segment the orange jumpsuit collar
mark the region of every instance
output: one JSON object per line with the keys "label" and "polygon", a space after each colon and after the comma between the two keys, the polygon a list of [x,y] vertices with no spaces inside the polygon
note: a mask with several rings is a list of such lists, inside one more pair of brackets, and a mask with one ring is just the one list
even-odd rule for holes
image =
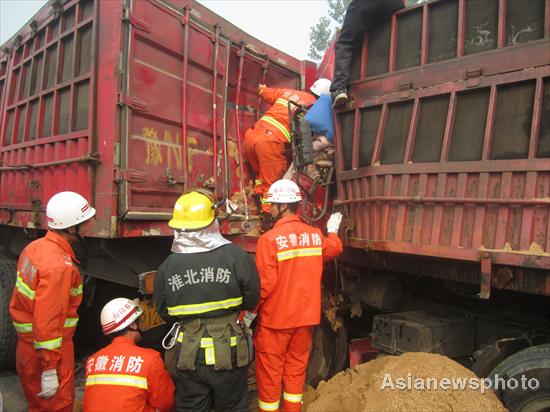
{"label": "orange jumpsuit collar", "polygon": [[58,234],[53,231],[49,230],[47,231],[45,238],[60,246],[63,250],[65,252],[71,257],[71,259],[78,263],[80,263],[76,258],[75,253],[70,244],[67,240]]}
{"label": "orange jumpsuit collar", "polygon": [[295,214],[291,214],[291,215],[281,218],[274,224],[273,228],[277,227],[284,224],[291,222],[302,222],[301,218],[297,215]]}
{"label": "orange jumpsuit collar", "polygon": [[132,345],[137,346],[133,339],[130,338],[126,336],[117,336],[112,340],[111,344],[128,344]]}

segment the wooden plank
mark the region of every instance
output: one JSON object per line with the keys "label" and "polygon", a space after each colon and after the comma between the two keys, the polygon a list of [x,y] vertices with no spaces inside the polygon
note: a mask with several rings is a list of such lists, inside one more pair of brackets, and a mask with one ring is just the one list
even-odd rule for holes
{"label": "wooden plank", "polygon": [[[453,229],[452,231],[450,245],[457,247],[461,247],[461,241],[463,229],[464,205],[455,205],[453,215]],[[468,174],[466,173],[460,173],[458,176],[456,195],[457,197],[461,198],[465,197]]]}
{"label": "wooden plank", "polygon": [[[506,241],[507,228],[509,223],[510,210],[510,206],[502,205],[504,206],[499,206],[497,222],[497,226],[495,238],[495,248],[499,249],[503,248]],[[500,198],[506,199],[510,197],[511,191],[512,178],[513,174],[509,172],[502,173],[501,183]]]}
{"label": "wooden plank", "polygon": [[[403,202],[399,202],[398,209],[396,221],[396,226],[395,241],[402,241],[404,233],[405,227],[405,219],[407,204]],[[408,195],[409,190],[409,186],[410,176],[408,175],[401,175],[401,182],[400,193],[402,197]]]}
{"label": "wooden plank", "polygon": [[[477,208],[475,213],[472,246],[473,249],[477,249],[481,246],[483,237],[484,225],[485,216],[487,212],[487,206],[482,204],[475,207]],[[481,199],[485,199],[487,195],[487,190],[489,178],[489,173],[481,173],[480,175],[477,198]]]}
{"label": "wooden plank", "polygon": [[[534,230],[533,226],[534,206],[522,206],[521,232],[520,239],[520,250],[528,250],[533,240]],[[524,198],[530,199],[535,196],[537,180],[537,172],[528,172],[526,175],[524,191],[525,189]]]}
{"label": "wooden plank", "polygon": [[[419,244],[421,240],[422,223],[424,215],[426,212],[426,205],[424,204],[416,207],[414,214],[413,234],[412,239],[412,243]],[[419,178],[418,194],[416,194],[420,197],[425,196],[428,178],[428,174],[421,174]]]}
{"label": "wooden plank", "polygon": [[537,151],[537,147],[540,131],[541,115],[543,102],[544,90],[544,81],[540,76],[536,81],[535,96],[533,110],[533,115],[532,119],[530,140],[529,147],[529,159],[535,158]]}
{"label": "wooden plank", "polygon": [[[432,225],[431,244],[434,245],[438,245],[439,243],[441,227],[443,211],[443,204],[437,204],[434,208],[434,217]],[[446,173],[440,173],[437,178],[436,193],[435,197],[443,197],[445,194],[445,189],[447,177]]]}

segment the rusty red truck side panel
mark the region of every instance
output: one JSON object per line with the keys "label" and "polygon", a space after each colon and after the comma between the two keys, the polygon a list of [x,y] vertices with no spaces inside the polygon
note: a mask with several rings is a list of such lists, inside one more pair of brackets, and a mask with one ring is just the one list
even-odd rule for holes
{"label": "rusty red truck side panel", "polygon": [[[541,293],[550,294],[550,122],[550,0],[530,0],[528,9],[518,13],[519,2],[505,1],[451,0],[430,2],[400,11],[387,21],[379,23],[366,34],[364,45],[352,68],[351,103],[337,114],[338,200],[349,216],[346,245],[356,248],[418,256],[480,262],[481,275],[490,275],[492,263],[546,270]],[[331,70],[330,63],[324,62],[325,70]]]}
{"label": "rusty red truck side panel", "polygon": [[93,237],[118,238],[172,234],[166,224],[175,200],[184,190],[197,186],[208,186],[215,190],[217,197],[230,199],[237,210],[231,210],[238,218],[223,227],[235,234],[246,232],[249,227],[242,224],[257,213],[251,194],[251,179],[242,155],[244,133],[265,109],[257,96],[257,85],[262,82],[272,86],[298,88],[313,82],[314,66],[291,57],[253,38],[194,1],[176,0],[144,0],[82,1],[49,2],[0,52],[0,223],[18,227],[45,228],[44,211],[48,199],[59,190],[76,190],[91,200],[97,210],[97,218],[84,232]]}

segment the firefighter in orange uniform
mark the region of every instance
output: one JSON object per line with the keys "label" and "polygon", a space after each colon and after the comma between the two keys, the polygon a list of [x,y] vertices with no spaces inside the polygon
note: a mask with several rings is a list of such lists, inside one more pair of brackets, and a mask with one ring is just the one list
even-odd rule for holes
{"label": "firefighter in orange uniform", "polygon": [[274,182],[282,177],[288,168],[288,158],[286,153],[291,140],[290,129],[290,123],[288,107],[289,100],[301,106],[311,106],[321,94],[330,94],[330,81],[326,79],[318,79],[310,88],[311,93],[290,89],[267,88],[264,84],[260,84],[258,90],[261,97],[264,101],[272,105],[256,123],[253,127],[245,132],[244,146],[245,156],[255,174],[255,186],[254,191],[258,203],[262,202],[262,208],[264,215],[269,214],[269,206],[265,201],[268,189]]}
{"label": "firefighter in orange uniform", "polygon": [[95,216],[95,209],[91,207],[86,199],[74,192],[62,192],[55,195],[49,200],[46,211],[49,230],[45,237],[31,242],[23,251],[18,261],[16,285],[10,303],[10,314],[18,337],[16,357],[16,367],[28,404],[29,411],[72,411],[74,399],[74,349],[72,340],[78,320],[77,309],[82,301],[82,285],[80,273],[74,263],[76,259],[71,244],[80,239],[79,225]]}
{"label": "firefighter in orange uniform", "polygon": [[258,318],[258,325],[255,332],[254,342],[256,357],[256,371],[259,405],[261,411],[279,411],[281,392],[283,390],[283,400],[282,409],[286,411],[300,411],[311,342],[311,327],[320,323],[321,305],[321,281],[323,266],[323,261],[333,259],[343,251],[342,243],[337,234],[342,218],[340,213],[332,214],[327,223],[327,237],[323,236],[321,230],[303,223],[296,213],[301,200],[299,187],[292,180],[278,180],[270,188],[266,199],[272,204],[271,213],[275,221],[274,227],[259,238],[256,250],[256,261],[261,283],[261,297],[257,308]]}
{"label": "firefighter in orange uniform", "polygon": [[172,411],[174,404],[174,385],[159,353],[154,350],[140,347],[135,344],[141,339],[138,320],[143,312],[140,306],[127,298],[116,298],[107,303],[101,313],[101,321],[103,333],[112,337],[112,343],[99,351],[89,358],[86,364],[86,380],[84,396],[84,412],[105,412],[132,411],[137,412]]}

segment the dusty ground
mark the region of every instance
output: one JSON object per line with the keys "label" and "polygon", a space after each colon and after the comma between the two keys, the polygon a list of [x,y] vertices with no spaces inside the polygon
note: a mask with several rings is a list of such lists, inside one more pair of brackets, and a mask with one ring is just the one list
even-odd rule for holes
{"label": "dusty ground", "polygon": [[[483,394],[478,390],[467,389],[463,390],[400,390],[380,389],[387,373],[395,385],[398,378],[407,379],[409,373],[413,378],[476,378],[472,372],[446,357],[434,354],[418,353],[408,353],[398,357],[388,356],[366,363],[340,373],[327,382],[322,381],[316,390],[310,387],[304,393],[304,412],[340,412],[413,411],[432,412],[449,411],[454,412],[475,410],[506,411],[495,395],[489,390]],[[27,407],[18,377],[14,372],[0,372],[0,392],[3,398],[4,408],[2,412],[25,412]],[[83,360],[77,363],[75,376],[76,398],[74,412],[80,412],[83,395],[84,379]],[[258,411],[253,365],[249,373],[250,412]]]}
{"label": "dusty ground", "polygon": [[[27,405],[19,379],[18,375],[13,371],[0,371],[0,397],[3,401],[3,408],[0,400],[0,412],[27,412]],[[76,400],[73,412],[80,412],[82,409],[82,403],[84,388],[84,361],[77,362],[75,373]],[[254,412],[258,411],[258,406],[255,379],[254,364],[249,370],[249,377],[248,381],[249,387],[249,399],[250,412]]]}
{"label": "dusty ground", "polygon": [[[327,382],[322,381],[316,390],[309,388],[304,395],[305,412],[341,412],[410,411],[434,412],[449,411],[453,412],[478,410],[491,411],[506,411],[493,392],[487,389],[484,394],[468,386],[464,389],[435,389],[433,385],[431,390],[427,389],[421,390],[420,383],[417,390],[412,384],[411,389],[391,390],[396,387],[398,378],[403,378],[407,387],[409,373],[414,383],[416,378],[421,378],[426,383],[428,378],[434,378],[440,381],[444,378],[458,378],[477,379],[473,372],[444,356],[424,353],[407,353],[400,356],[389,356],[377,359],[340,373]],[[386,384],[384,391],[380,388]]]}

